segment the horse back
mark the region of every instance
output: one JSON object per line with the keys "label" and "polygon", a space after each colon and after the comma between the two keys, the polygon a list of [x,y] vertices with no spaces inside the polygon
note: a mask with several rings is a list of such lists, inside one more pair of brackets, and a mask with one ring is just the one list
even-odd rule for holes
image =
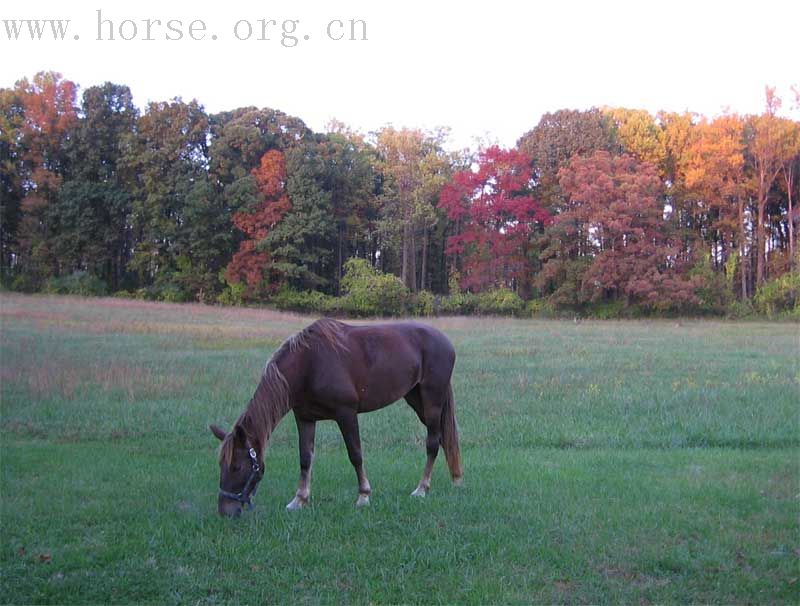
{"label": "horse back", "polygon": [[416,322],[397,322],[359,326],[343,325],[344,332],[339,348],[332,344],[311,349],[308,370],[309,399],[319,408],[329,407],[332,413],[337,406],[353,407],[359,412],[367,412],[381,408],[403,397],[418,384],[435,382],[445,385],[449,383],[455,361],[455,351],[447,337],[435,328]]}

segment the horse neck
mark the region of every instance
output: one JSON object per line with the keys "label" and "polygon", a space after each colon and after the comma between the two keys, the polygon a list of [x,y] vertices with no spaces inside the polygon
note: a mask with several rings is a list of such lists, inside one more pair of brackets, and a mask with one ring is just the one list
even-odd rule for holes
{"label": "horse neck", "polygon": [[266,366],[255,392],[239,422],[246,434],[256,441],[258,449],[263,453],[275,428],[292,407],[293,382],[294,378],[291,373],[285,375],[282,369],[287,365],[282,363],[279,367],[277,360],[272,359]]}

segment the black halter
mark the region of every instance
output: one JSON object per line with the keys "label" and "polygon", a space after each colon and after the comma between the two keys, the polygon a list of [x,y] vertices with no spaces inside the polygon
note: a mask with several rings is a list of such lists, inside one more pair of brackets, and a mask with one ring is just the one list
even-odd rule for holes
{"label": "black halter", "polygon": [[252,508],[251,498],[256,495],[257,486],[253,487],[256,480],[261,478],[261,468],[258,462],[255,449],[251,447],[248,452],[251,462],[251,469],[245,485],[240,492],[235,493],[219,489],[219,495],[229,499],[235,500]]}

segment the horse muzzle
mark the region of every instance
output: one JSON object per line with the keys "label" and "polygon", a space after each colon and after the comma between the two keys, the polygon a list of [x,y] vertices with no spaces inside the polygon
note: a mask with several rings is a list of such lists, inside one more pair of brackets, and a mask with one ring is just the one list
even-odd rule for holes
{"label": "horse muzzle", "polygon": [[218,512],[221,516],[228,517],[239,517],[244,510],[243,503],[220,495],[218,498]]}

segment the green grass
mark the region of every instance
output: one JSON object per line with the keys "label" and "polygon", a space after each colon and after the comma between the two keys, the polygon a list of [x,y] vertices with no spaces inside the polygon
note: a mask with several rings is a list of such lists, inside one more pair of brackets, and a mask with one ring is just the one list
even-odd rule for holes
{"label": "green grass", "polygon": [[1,442],[0,599],[3,603],[546,603],[798,603],[800,599],[800,360],[797,324],[708,322],[573,322],[451,318],[432,321],[451,337],[459,354],[454,381],[467,486],[451,487],[443,460],[437,463],[432,493],[424,500],[410,498],[424,464],[424,430],[404,403],[361,417],[362,441],[374,494],[369,509],[355,510],[356,480],[335,425],[318,428],[312,508],[290,514],[283,508],[293,495],[298,472],[295,426],[288,417],[274,434],[255,510],[236,521],[216,516],[217,463],[209,421],[230,425],[248,400],[264,362],[281,340],[308,322],[307,317],[256,310],[233,310],[124,301],[0,295]]}

